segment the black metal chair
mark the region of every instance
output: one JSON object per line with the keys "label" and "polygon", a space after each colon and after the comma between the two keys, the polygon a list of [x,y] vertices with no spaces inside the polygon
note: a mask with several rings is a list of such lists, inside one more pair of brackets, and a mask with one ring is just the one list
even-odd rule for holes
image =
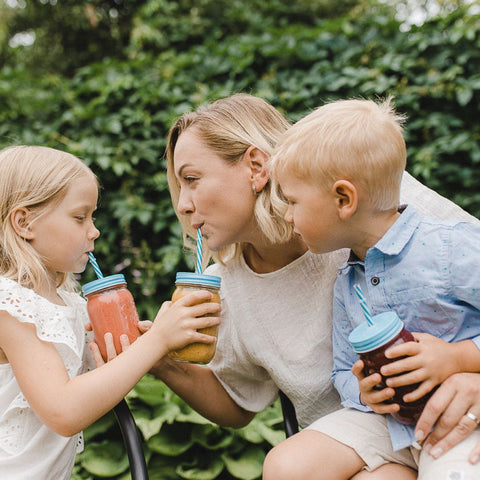
{"label": "black metal chair", "polygon": [[130,466],[130,471],[132,480],[149,480],[148,472],[144,455],[142,441],[140,434],[130,410],[124,398],[113,409],[121,430],[126,448]]}
{"label": "black metal chair", "polygon": [[288,397],[281,391],[279,391],[279,394],[281,405],[284,421],[284,425],[286,436],[287,438],[293,435],[299,431],[298,421],[296,415],[294,407],[292,403]]}
{"label": "black metal chair", "polygon": [[[113,409],[121,430],[128,455],[132,480],[149,480],[147,467],[143,451],[142,440],[140,434],[130,410],[124,398]],[[284,393],[280,390],[279,394],[284,421],[284,426],[287,438],[298,432],[299,428],[294,407],[292,403]]]}

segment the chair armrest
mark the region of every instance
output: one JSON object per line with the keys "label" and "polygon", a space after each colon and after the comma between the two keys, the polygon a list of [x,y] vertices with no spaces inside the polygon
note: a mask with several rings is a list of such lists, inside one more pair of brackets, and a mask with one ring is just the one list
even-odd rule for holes
{"label": "chair armrest", "polygon": [[292,403],[288,397],[281,391],[279,391],[279,395],[284,419],[284,424],[286,436],[287,438],[293,435],[299,431],[298,421],[296,416],[295,409]]}
{"label": "chair armrest", "polygon": [[113,409],[120,427],[128,455],[130,466],[130,471],[132,480],[148,480],[149,477],[142,446],[142,440],[130,410],[124,398]]}

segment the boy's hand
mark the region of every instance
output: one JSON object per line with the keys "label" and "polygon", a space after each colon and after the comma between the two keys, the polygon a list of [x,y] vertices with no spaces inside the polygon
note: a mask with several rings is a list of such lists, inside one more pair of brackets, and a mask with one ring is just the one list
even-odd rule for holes
{"label": "boy's hand", "polygon": [[412,333],[417,342],[409,342],[389,348],[384,354],[389,358],[406,357],[381,367],[381,372],[385,377],[398,376],[386,379],[387,385],[392,388],[419,383],[418,388],[403,397],[406,402],[418,400],[432,390],[449,376],[457,370],[452,355],[452,345],[432,335],[425,333]]}
{"label": "boy's hand", "polygon": [[389,387],[381,389],[374,388],[380,383],[382,379],[380,374],[376,373],[366,377],[363,373],[364,364],[362,360],[358,360],[352,367],[351,371],[356,377],[359,383],[360,397],[360,402],[365,405],[369,406],[375,413],[384,414],[393,413],[399,410],[399,405],[395,403],[386,403],[393,397],[395,393],[394,389]]}

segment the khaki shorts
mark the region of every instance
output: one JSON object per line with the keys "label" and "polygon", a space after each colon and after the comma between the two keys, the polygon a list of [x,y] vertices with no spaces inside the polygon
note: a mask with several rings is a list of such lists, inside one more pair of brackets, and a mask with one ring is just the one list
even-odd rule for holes
{"label": "khaki shorts", "polygon": [[465,440],[438,459],[434,459],[428,454],[411,446],[400,450],[394,451],[392,447],[385,416],[371,412],[364,412],[349,408],[339,410],[321,418],[306,428],[320,432],[336,440],[353,449],[362,459],[366,464],[365,469],[371,471],[386,463],[395,463],[407,466],[419,472],[418,480],[480,480],[480,464],[472,465],[468,462],[468,456],[475,445],[480,439],[480,432],[478,428]]}

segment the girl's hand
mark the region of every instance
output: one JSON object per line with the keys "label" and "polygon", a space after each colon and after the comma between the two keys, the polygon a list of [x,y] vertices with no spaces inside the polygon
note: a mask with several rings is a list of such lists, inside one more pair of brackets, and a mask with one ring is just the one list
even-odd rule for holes
{"label": "girl's hand", "polygon": [[381,374],[376,373],[366,377],[363,373],[364,364],[362,360],[358,360],[352,367],[351,371],[356,376],[359,383],[360,397],[360,402],[365,405],[369,406],[375,413],[384,414],[395,412],[399,410],[399,405],[395,403],[386,403],[393,397],[395,393],[394,389],[389,387],[381,389],[374,389],[382,380]]}
{"label": "girl's hand", "polygon": [[452,350],[452,345],[432,335],[425,333],[413,333],[416,342],[408,342],[388,349],[385,353],[387,358],[407,357],[381,367],[381,372],[385,377],[398,376],[386,379],[387,385],[392,388],[419,383],[419,387],[404,396],[405,402],[416,401],[428,393],[456,371],[455,363],[451,354]]}
{"label": "girl's hand", "polygon": [[169,301],[165,302],[160,309],[151,327],[147,333],[159,335],[161,341],[165,346],[168,351],[177,350],[189,344],[197,342],[209,344],[216,342],[216,337],[199,332],[198,330],[219,325],[220,321],[219,316],[210,316],[220,314],[221,308],[220,304],[215,302],[210,302],[212,295],[209,291],[194,291],[173,303]]}
{"label": "girl's hand", "polygon": [[[426,438],[423,448],[435,458],[439,457],[470,435],[477,427],[478,423],[465,415],[469,412],[480,419],[480,373],[456,373],[444,381],[428,401],[416,425],[415,434],[417,441],[421,442]],[[471,464],[476,464],[480,458],[480,442],[478,442],[468,457]],[[435,424],[435,427],[429,436],[427,436]]]}

